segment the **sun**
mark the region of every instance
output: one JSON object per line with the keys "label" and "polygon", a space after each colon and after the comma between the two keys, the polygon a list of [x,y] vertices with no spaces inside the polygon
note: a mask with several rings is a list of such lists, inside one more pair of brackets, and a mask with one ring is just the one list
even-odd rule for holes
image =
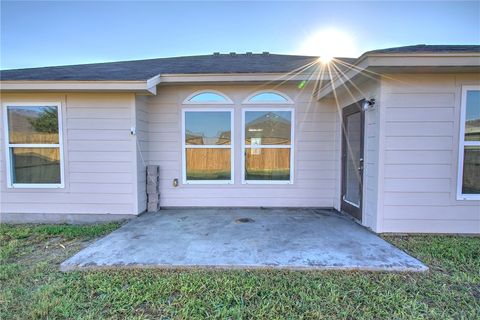
{"label": "sun", "polygon": [[335,57],[357,57],[358,51],[354,39],[347,33],[335,28],[329,28],[327,29],[323,29],[311,34],[301,44],[297,52],[299,54],[305,55],[320,56],[319,61],[322,63],[328,63]]}
{"label": "sun", "polygon": [[320,55],[320,57],[318,59],[319,62],[323,64],[327,64],[331,62],[334,57],[333,56],[325,55]]}

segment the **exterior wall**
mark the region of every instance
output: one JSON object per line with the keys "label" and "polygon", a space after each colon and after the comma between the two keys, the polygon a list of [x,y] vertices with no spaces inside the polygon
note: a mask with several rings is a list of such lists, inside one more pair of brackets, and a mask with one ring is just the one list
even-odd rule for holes
{"label": "exterior wall", "polygon": [[395,75],[385,76],[382,81],[382,95],[381,112],[383,116],[381,122],[381,148],[380,158],[384,159],[383,174],[381,171],[379,182],[383,187],[383,192],[379,193],[381,222],[379,232],[420,232],[443,233],[480,233],[480,201],[456,200],[461,93],[461,85],[480,84],[480,76],[473,74],[436,75]]}
{"label": "exterior wall", "polygon": [[125,93],[2,93],[1,102],[28,102],[61,101],[63,121],[65,187],[60,189],[19,189],[7,188],[6,182],[5,143],[4,130],[0,130],[1,146],[1,165],[0,169],[1,189],[0,210],[3,219],[10,214],[68,215],[77,214],[103,214],[128,215],[137,214],[137,195],[135,139],[129,132],[134,125],[135,103],[133,94]]}
{"label": "exterior wall", "polygon": [[[149,131],[148,163],[160,166],[160,179],[161,207],[180,206],[271,207],[333,207],[336,201],[337,173],[336,131],[339,127],[336,107],[329,103],[319,103],[311,96],[312,88],[308,87],[301,90],[292,85],[284,85],[275,89],[285,93],[295,101],[294,183],[290,185],[245,185],[241,183],[241,131],[242,107],[272,107],[272,105],[242,105],[243,100],[256,91],[269,88],[264,85],[260,86],[237,84],[239,85],[183,86],[167,86],[158,88],[157,96],[148,97]],[[194,92],[203,89],[217,90],[225,94],[234,101],[234,105],[215,105],[219,107],[234,107],[234,184],[230,185],[182,185],[181,115],[182,107],[191,108],[213,107],[209,105],[182,105],[183,100]],[[174,188],[172,182],[176,177],[179,181],[179,186]],[[281,108],[290,105],[276,105]]]}
{"label": "exterior wall", "polygon": [[148,159],[148,134],[149,136],[148,127],[148,104],[147,106],[148,96],[136,96],[135,103],[136,106],[135,111],[136,135],[136,150],[137,172],[137,197],[138,213],[144,212],[146,209],[147,198],[146,191],[146,166]]}
{"label": "exterior wall", "polygon": [[[345,87],[337,92],[337,97],[339,108],[343,108],[361,100],[373,98],[376,100],[376,106],[365,112],[364,141],[364,166],[363,189],[363,203],[362,224],[370,228],[374,231],[378,231],[378,193],[379,187],[378,183],[379,165],[379,125],[380,111],[378,106],[382,103],[380,94],[381,82],[376,80],[370,79],[354,86]],[[341,149],[342,138],[341,117],[341,112],[338,119],[337,140],[337,180],[338,181],[335,208],[340,211],[341,187]]]}

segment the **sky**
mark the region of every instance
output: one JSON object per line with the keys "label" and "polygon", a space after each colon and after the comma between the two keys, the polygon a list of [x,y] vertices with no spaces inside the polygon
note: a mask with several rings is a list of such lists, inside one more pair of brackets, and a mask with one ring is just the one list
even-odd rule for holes
{"label": "sky", "polygon": [[408,1],[300,2],[273,1],[255,2],[251,1],[237,2],[194,2],[86,1],[82,2],[66,1],[37,1],[33,2],[0,0],[0,68],[5,69],[143,59],[173,56],[236,52],[260,52],[267,51],[274,53],[356,57],[369,50],[396,46],[420,44],[480,44],[480,1]]}

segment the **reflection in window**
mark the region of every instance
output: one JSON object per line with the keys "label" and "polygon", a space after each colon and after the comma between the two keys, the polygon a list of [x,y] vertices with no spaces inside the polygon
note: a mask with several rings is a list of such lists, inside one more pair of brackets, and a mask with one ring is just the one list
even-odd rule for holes
{"label": "reflection in window", "polygon": [[248,102],[253,103],[287,103],[290,101],[286,97],[274,92],[262,92],[255,95],[248,99]]}
{"label": "reflection in window", "polygon": [[185,143],[188,145],[227,145],[231,143],[231,126],[230,119],[231,115],[230,112],[217,112],[213,111],[207,112],[189,111],[185,113]]}
{"label": "reflection in window", "polygon": [[460,138],[459,175],[459,195],[461,199],[480,199],[480,88],[478,89],[464,89],[463,95],[464,101],[462,101],[462,128],[465,134]]}
{"label": "reflection in window", "polygon": [[14,183],[21,184],[35,184],[33,183],[47,184],[52,183],[57,184],[61,184],[60,171],[60,159],[59,148],[11,148],[13,177]]}
{"label": "reflection in window", "polygon": [[480,90],[468,90],[466,97],[466,107],[465,130],[465,141],[480,141]]}
{"label": "reflection in window", "polygon": [[41,143],[58,143],[58,119],[57,106],[9,106],[8,109],[9,143],[14,144],[28,143],[30,144]]}
{"label": "reflection in window", "polygon": [[228,181],[231,180],[231,150],[224,148],[186,148],[186,179],[190,181],[193,180],[224,180]]}
{"label": "reflection in window", "polygon": [[59,130],[59,117],[58,110],[59,106],[7,106],[7,115],[8,137],[7,145],[8,151],[8,162],[10,178],[9,186],[32,185],[45,185],[60,186],[62,182],[61,179],[61,156]]}
{"label": "reflection in window", "polygon": [[231,103],[231,100],[229,99],[225,96],[221,94],[214,92],[202,92],[195,95],[194,95],[187,100],[186,103]]}
{"label": "reflection in window", "polygon": [[247,111],[245,114],[245,143],[248,145],[289,145],[291,137],[291,111]]}
{"label": "reflection in window", "polygon": [[466,146],[464,150],[464,159],[462,191],[463,194],[480,194],[480,147]]}
{"label": "reflection in window", "polygon": [[293,115],[292,109],[286,110],[248,110],[244,111],[244,169],[243,176],[246,183],[251,182],[255,183],[268,182],[292,182],[292,160],[293,154],[292,141],[293,127],[292,129]]}
{"label": "reflection in window", "polygon": [[232,111],[228,110],[217,111],[217,110],[200,110],[184,110],[183,114],[184,120],[183,136],[184,142],[184,183],[229,183],[233,182],[232,165]]}
{"label": "reflection in window", "polygon": [[276,148],[246,148],[245,169],[245,180],[267,180],[290,181],[290,154],[291,150],[288,148],[284,149]]}

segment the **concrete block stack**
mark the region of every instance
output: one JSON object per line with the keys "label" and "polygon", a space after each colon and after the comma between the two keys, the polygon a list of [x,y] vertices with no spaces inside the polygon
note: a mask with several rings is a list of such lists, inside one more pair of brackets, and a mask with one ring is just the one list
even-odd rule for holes
{"label": "concrete block stack", "polygon": [[160,169],[158,165],[148,165],[146,169],[147,181],[147,211],[150,212],[155,212],[160,210],[160,199],[159,184],[160,180],[159,179],[159,171]]}

